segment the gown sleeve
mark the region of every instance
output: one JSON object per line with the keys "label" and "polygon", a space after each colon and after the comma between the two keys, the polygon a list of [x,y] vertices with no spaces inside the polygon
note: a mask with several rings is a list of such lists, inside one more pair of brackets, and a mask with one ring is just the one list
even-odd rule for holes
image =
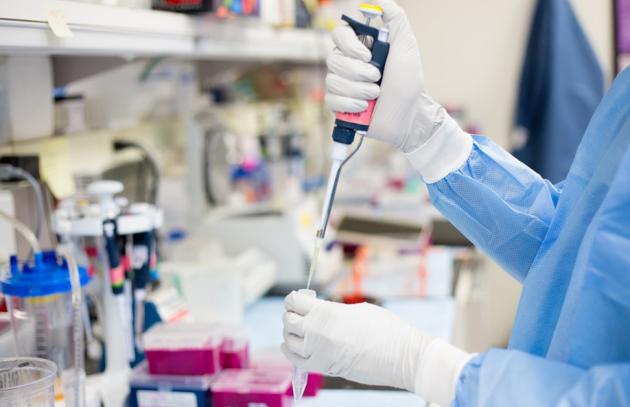
{"label": "gown sleeve", "polygon": [[553,185],[486,137],[474,136],[469,156],[461,166],[439,180],[427,184],[433,205],[479,248],[492,258],[519,281],[523,281],[545,237],[561,193],[561,187]]}
{"label": "gown sleeve", "polygon": [[585,370],[566,364],[546,359],[518,351],[493,349],[474,358],[464,367],[458,383],[453,407],[494,406],[543,406],[576,407],[617,406],[630,405],[630,363],[623,363],[604,365],[597,365]]}

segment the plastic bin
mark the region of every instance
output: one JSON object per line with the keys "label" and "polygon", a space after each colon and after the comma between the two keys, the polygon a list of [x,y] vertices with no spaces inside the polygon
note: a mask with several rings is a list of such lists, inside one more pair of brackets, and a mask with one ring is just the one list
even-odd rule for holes
{"label": "plastic bin", "polygon": [[130,380],[130,395],[129,397],[130,407],[207,407],[211,405],[210,385],[215,376],[180,376],[150,375],[146,364],[141,364],[132,373]]}
{"label": "plastic bin", "polygon": [[153,375],[211,375],[217,373],[220,369],[220,359],[221,337],[207,329],[201,329],[198,324],[184,323],[158,325],[147,332],[143,337],[145,354],[148,364],[148,372]]}
{"label": "plastic bin", "polygon": [[255,406],[278,407],[289,407],[293,405],[293,399],[286,394],[291,386],[291,372],[280,370],[248,369],[227,369],[222,372],[211,385],[213,407],[246,407]]}
{"label": "plastic bin", "polygon": [[223,337],[220,350],[220,364],[222,369],[244,369],[250,367],[249,350],[249,341],[241,338],[237,338]]}
{"label": "plastic bin", "polygon": [[0,406],[5,407],[50,407],[54,406],[54,385],[57,369],[54,363],[42,359],[21,357],[17,358],[0,359]]}

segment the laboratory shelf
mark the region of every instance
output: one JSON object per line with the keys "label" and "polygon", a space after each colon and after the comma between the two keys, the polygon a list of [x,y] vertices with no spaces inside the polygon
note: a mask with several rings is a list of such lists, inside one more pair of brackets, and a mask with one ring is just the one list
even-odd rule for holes
{"label": "laboratory shelf", "polygon": [[329,34],[315,30],[295,29],[277,29],[252,22],[242,22],[238,24],[227,21],[201,24],[197,25],[197,48],[198,59],[266,60],[271,61],[282,60],[300,62],[317,62],[324,61],[329,52],[333,47]]}
{"label": "laboratory shelf", "polygon": [[118,56],[122,57],[165,56],[209,60],[281,60],[305,62],[321,62],[332,47],[329,35],[312,30],[276,29],[242,19],[221,21],[196,18],[177,13],[106,6],[63,0],[2,0],[0,4],[0,53],[10,54],[21,53],[59,55]]}
{"label": "laboratory shelf", "polygon": [[[13,0],[0,2],[0,52],[20,52],[46,54],[120,56],[140,56],[156,54],[175,55],[186,55],[194,52],[194,29],[191,19],[185,15],[148,10],[130,9],[59,0]],[[71,34],[64,37],[63,29],[67,27]],[[61,36],[54,33],[52,27],[61,30]]]}

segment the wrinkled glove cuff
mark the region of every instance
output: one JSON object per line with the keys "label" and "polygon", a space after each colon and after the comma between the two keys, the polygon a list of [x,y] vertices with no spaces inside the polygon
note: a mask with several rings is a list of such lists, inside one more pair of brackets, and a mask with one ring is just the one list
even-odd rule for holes
{"label": "wrinkled glove cuff", "polygon": [[461,372],[465,366],[475,355],[467,353],[441,339],[434,339],[427,347],[419,365],[415,380],[415,392],[421,396],[426,400],[437,404],[444,407],[449,406],[454,399],[457,385]]}
{"label": "wrinkled glove cuff", "polygon": [[472,150],[472,137],[461,129],[455,120],[445,113],[444,121],[432,136],[423,144],[415,150],[408,153],[406,155],[412,165],[421,175],[425,183],[430,184],[437,182],[445,177],[452,172],[460,168],[467,160]]}

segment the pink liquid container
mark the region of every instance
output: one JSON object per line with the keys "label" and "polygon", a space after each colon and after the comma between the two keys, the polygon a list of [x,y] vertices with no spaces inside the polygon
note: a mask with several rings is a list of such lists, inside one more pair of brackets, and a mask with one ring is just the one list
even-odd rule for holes
{"label": "pink liquid container", "polygon": [[145,355],[147,360],[149,373],[153,375],[211,375],[216,373],[221,369],[220,362],[220,355],[222,339],[212,332],[206,329],[199,329],[198,324],[178,323],[160,325],[151,329],[143,336]]}
{"label": "pink liquid container", "polygon": [[222,372],[211,385],[213,407],[248,407],[255,406],[278,407],[289,407],[293,405],[293,399],[286,394],[291,386],[291,372],[282,370],[254,369],[229,369]]}

